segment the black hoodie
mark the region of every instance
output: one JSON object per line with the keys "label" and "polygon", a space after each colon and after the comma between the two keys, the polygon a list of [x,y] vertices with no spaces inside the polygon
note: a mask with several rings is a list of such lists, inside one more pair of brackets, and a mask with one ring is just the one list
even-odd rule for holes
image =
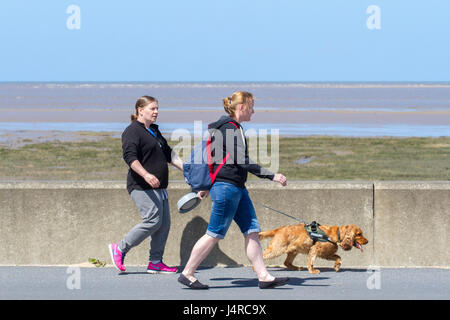
{"label": "black hoodie", "polygon": [[[146,129],[144,124],[135,119],[124,131],[122,135],[122,140],[123,158],[129,167],[137,159],[145,169],[150,173],[156,176],[160,180],[160,185],[159,189],[167,188],[168,182],[168,163],[172,162],[171,155],[172,149],[168,145],[166,140],[159,130],[158,125],[152,124],[150,127],[155,136]],[[127,189],[130,194],[134,189],[141,190],[153,189],[143,178],[130,167],[127,176]]]}
{"label": "black hoodie", "polygon": [[229,155],[227,161],[222,167],[216,177],[215,182],[227,182],[239,187],[244,188],[248,173],[249,172],[261,178],[266,178],[272,180],[275,175],[267,169],[262,167],[248,157],[248,149],[243,130],[241,125],[229,116],[224,115],[217,121],[209,124],[208,128],[212,136],[211,145],[212,149],[213,167],[214,173],[218,167],[228,153]]}

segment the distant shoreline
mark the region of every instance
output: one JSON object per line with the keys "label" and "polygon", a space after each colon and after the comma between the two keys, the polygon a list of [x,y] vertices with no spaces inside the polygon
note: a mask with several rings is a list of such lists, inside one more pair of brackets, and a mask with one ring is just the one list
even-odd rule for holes
{"label": "distant shoreline", "polygon": [[[281,139],[286,138],[306,138],[323,137],[350,138],[397,139],[420,138],[433,138],[450,137],[450,126],[442,127],[427,126],[415,127],[408,126],[378,127],[332,127],[322,125],[295,128],[283,127],[285,128],[267,127],[252,127],[244,126],[246,134],[250,140],[255,133],[260,138],[265,135],[269,144],[272,140],[271,134],[275,133],[271,130],[275,129]],[[71,142],[94,141],[106,137],[111,137],[115,138],[120,137],[123,130],[128,124],[128,122],[114,123],[115,128],[109,128],[101,125],[109,126],[112,123],[79,123],[80,127],[72,123],[56,123],[57,128],[48,123],[42,123],[43,127],[28,126],[24,125],[6,130],[0,130],[0,147],[13,148],[18,148],[28,144],[52,142]],[[167,130],[167,124],[160,127],[164,135],[168,140],[179,141],[181,138],[180,134],[189,134],[194,138],[194,131],[188,127],[179,127],[176,129],[182,129],[181,132],[174,129]],[[0,128],[2,124],[0,121]]]}
{"label": "distant shoreline", "polygon": [[[316,123],[343,124],[352,124],[357,123],[362,125],[369,124],[435,125],[450,125],[450,110],[413,111],[393,112],[370,110],[365,111],[341,110],[290,110],[286,109],[276,110],[259,110],[255,108],[255,113],[252,118],[252,122],[265,123],[287,123],[310,124]],[[63,108],[59,109],[51,108],[40,108],[36,110],[25,108],[20,109],[0,109],[0,123],[15,122],[116,122],[127,121],[134,110],[112,109],[77,109]],[[214,110],[165,110],[161,106],[157,122],[191,122],[198,121],[211,122],[225,113],[218,108]]]}
{"label": "distant shoreline", "polygon": [[15,131],[104,131],[108,132],[121,131],[127,126],[137,97],[147,94],[157,97],[160,103],[160,112],[157,122],[164,131],[170,132],[179,128],[190,130],[196,120],[205,125],[214,121],[224,114],[220,99],[237,90],[248,90],[255,95],[255,112],[251,122],[243,124],[244,128],[267,129],[279,129],[281,135],[300,136],[316,135],[377,137],[384,136],[416,137],[421,136],[430,137],[450,136],[450,82],[271,82],[109,82],[22,82],[0,83],[0,133]]}

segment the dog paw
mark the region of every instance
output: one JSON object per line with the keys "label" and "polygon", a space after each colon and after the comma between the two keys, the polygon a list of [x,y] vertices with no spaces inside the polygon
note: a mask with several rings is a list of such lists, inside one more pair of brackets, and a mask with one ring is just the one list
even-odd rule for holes
{"label": "dog paw", "polygon": [[310,270],[309,269],[309,273],[314,274],[320,274],[320,270],[314,269]]}

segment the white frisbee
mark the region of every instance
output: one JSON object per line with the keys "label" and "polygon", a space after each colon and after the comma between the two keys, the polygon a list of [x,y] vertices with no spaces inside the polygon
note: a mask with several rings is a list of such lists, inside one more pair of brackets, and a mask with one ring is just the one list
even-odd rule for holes
{"label": "white frisbee", "polygon": [[193,192],[190,192],[179,199],[177,203],[179,213],[183,214],[189,212],[200,204],[201,200],[198,196],[197,198],[197,193]]}

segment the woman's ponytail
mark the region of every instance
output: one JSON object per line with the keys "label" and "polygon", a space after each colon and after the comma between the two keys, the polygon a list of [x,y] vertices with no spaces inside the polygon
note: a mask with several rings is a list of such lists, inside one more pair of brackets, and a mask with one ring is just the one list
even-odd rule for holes
{"label": "woman's ponytail", "polygon": [[225,112],[231,117],[233,117],[236,109],[237,104],[244,104],[249,102],[249,101],[254,99],[252,94],[248,92],[242,91],[236,91],[238,92],[234,92],[232,96],[222,99]]}
{"label": "woman's ponytail", "polygon": [[233,116],[235,111],[232,106],[232,98],[230,97],[228,97],[223,99],[223,105],[225,112],[231,116]]}

